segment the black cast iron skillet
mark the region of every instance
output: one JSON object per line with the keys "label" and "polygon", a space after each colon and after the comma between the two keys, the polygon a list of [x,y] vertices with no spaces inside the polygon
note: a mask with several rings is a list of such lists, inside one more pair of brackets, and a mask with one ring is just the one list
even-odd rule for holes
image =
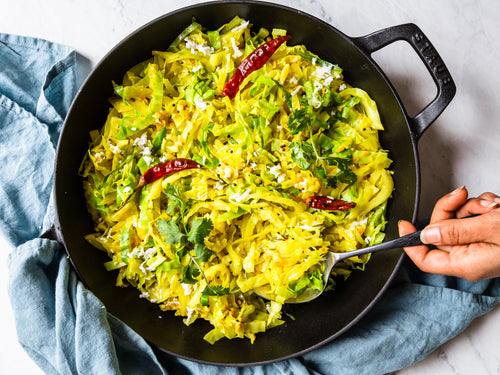
{"label": "black cast iron skillet", "polygon": [[[103,263],[108,260],[106,255],[89,245],[84,239],[84,235],[93,232],[91,219],[86,209],[81,180],[77,173],[89,141],[89,131],[101,128],[105,121],[109,105],[107,100],[113,93],[111,81],[121,82],[124,73],[137,63],[149,59],[152,50],[165,50],[175,38],[194,18],[205,27],[214,30],[237,15],[250,21],[257,31],[259,27],[287,29],[292,36],[289,45],[304,44],[323,59],[339,64],[344,70],[346,81],[367,91],[377,103],[386,130],[381,134],[381,145],[389,150],[393,163],[395,191],[388,207],[387,239],[397,237],[397,220],[402,219],[415,219],[420,186],[417,147],[418,139],[450,102],[455,93],[455,85],[441,58],[421,30],[412,23],[388,28],[363,37],[351,38],[324,22],[301,11],[274,4],[250,1],[223,1],[195,5],[164,15],[134,32],[109,52],[90,75],[79,91],[70,110],[60,137],[55,168],[55,198],[57,218],[52,235],[64,244],[75,270],[83,282],[104,304],[108,311],[126,323],[161,352],[204,363],[238,366],[262,364],[294,357],[315,349],[339,336],[355,324],[377,301],[389,284],[402,258],[402,250],[396,250],[375,254],[363,272],[356,272],[344,283],[339,284],[337,289],[308,304],[286,306],[286,312],[294,316],[295,320],[287,319],[286,324],[259,335],[255,343],[239,339],[229,340],[223,339],[211,346],[202,339],[211,327],[205,322],[196,322],[188,327],[170,312],[162,312],[154,305],[138,297],[139,292],[132,288],[119,288],[114,286],[116,273],[104,271]],[[408,116],[396,92],[384,74],[370,56],[373,52],[397,40],[407,41],[422,59],[439,90],[435,99],[415,117]]]}

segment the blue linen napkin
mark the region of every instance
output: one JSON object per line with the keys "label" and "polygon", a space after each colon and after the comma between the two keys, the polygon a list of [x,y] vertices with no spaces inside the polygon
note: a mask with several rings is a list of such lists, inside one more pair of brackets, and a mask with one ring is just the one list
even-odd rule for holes
{"label": "blue linen napkin", "polygon": [[406,259],[396,279],[380,301],[357,325],[339,338],[317,350],[297,358],[263,366],[239,368],[204,365],[155,352],[140,336],[109,313],[98,299],[77,279],[61,246],[56,242],[38,237],[49,227],[55,217],[51,197],[55,149],[63,121],[77,88],[75,52],[66,47],[38,39],[0,34],[0,232],[15,248],[9,255],[9,294],[15,317],[19,342],[34,361],[47,374],[271,374],[385,374],[413,364],[465,329],[472,319],[489,311],[500,301],[500,284],[498,279],[473,283],[460,279],[422,273]]}

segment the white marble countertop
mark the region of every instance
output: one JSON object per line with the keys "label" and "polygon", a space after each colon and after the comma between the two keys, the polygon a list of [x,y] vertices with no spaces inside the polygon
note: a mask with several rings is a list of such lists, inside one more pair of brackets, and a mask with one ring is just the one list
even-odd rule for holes
{"label": "white marble countertop", "polygon": [[[496,0],[463,0],[459,2],[451,0],[372,0],[342,1],[320,0],[276,0],[276,2],[297,8],[321,18],[350,36],[361,36],[386,27],[409,22],[417,24],[431,41],[447,65],[457,85],[457,94],[451,105],[422,137],[419,142],[422,176],[422,194],[419,217],[427,217],[436,199],[460,185],[466,185],[473,196],[485,191],[500,192],[500,181],[498,163],[500,159],[500,75],[497,70],[500,65],[500,2]],[[141,25],[165,13],[200,1],[163,0],[89,0],[85,1],[67,0],[0,0],[3,17],[0,23],[0,32],[38,37],[68,45],[78,51],[84,75],[119,41]],[[500,351],[497,344],[500,331],[500,307],[475,320],[465,331],[420,362],[397,373],[406,375],[423,374],[497,374],[500,367]],[[416,113],[434,97],[436,88],[419,59],[407,44],[398,42],[374,54],[375,59],[393,82],[410,113]],[[18,344],[7,294],[7,274],[6,257],[9,251],[8,245],[0,238],[0,299],[4,306],[0,311],[0,373],[37,374],[41,372]]]}

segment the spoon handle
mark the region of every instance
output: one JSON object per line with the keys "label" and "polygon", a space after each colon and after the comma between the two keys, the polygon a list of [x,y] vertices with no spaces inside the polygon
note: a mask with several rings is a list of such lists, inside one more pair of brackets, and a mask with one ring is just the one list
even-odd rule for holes
{"label": "spoon handle", "polygon": [[421,230],[395,239],[375,245],[352,251],[344,253],[334,253],[337,262],[351,257],[362,255],[375,252],[397,248],[415,246],[423,244],[420,238]]}

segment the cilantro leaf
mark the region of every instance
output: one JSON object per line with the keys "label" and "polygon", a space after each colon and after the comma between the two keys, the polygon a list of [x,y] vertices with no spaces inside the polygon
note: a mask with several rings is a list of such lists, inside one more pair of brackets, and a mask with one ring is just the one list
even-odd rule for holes
{"label": "cilantro leaf", "polygon": [[178,280],[182,283],[191,284],[195,284],[198,280],[195,279],[200,275],[200,270],[195,266],[187,265],[183,270],[183,277]]}
{"label": "cilantro leaf", "polygon": [[322,181],[327,182],[328,175],[325,167],[319,163],[315,163],[314,168],[315,175]]}
{"label": "cilantro leaf", "polygon": [[167,185],[164,190],[164,192],[168,199],[167,213],[171,216],[173,216],[177,207],[179,209],[181,213],[185,210],[185,205],[180,193],[178,185]]}
{"label": "cilantro leaf", "polygon": [[337,182],[345,183],[345,184],[349,185],[355,182],[356,182],[357,178],[356,174],[349,169],[342,171],[333,176],[328,177],[327,182],[330,186],[335,187],[336,187]]}
{"label": "cilantro leaf", "polygon": [[219,296],[226,295],[230,293],[230,289],[227,287],[225,288],[221,285],[217,285],[213,286],[207,285],[205,289],[204,289],[202,293],[203,295],[212,296]]}
{"label": "cilantro leaf", "polygon": [[230,294],[232,292],[227,288],[223,288],[222,285],[218,285],[214,286],[207,285],[203,291],[200,297],[200,302],[202,306],[208,306],[209,302],[208,296],[221,296]]}
{"label": "cilantro leaf", "polygon": [[311,125],[311,115],[307,107],[306,108],[295,110],[291,113],[288,119],[288,126],[291,135],[297,134],[303,131],[308,130]]}
{"label": "cilantro leaf", "polygon": [[288,145],[291,152],[291,157],[293,161],[299,165],[301,169],[306,170],[310,167],[312,163],[310,160],[313,159],[313,154],[314,152],[312,147],[309,143],[301,141],[302,142],[292,142]]}
{"label": "cilantro leaf", "polygon": [[180,243],[185,235],[181,231],[176,223],[173,220],[167,221],[164,219],[159,219],[157,222],[157,227],[159,232],[161,236],[165,238],[166,242],[170,244],[175,244]]}
{"label": "cilantro leaf", "polygon": [[191,225],[190,231],[188,235],[188,241],[194,244],[203,244],[205,239],[210,233],[213,228],[213,224],[211,219],[205,218],[200,219],[194,219]]}
{"label": "cilantro leaf", "polygon": [[187,244],[188,243],[184,241],[184,243],[182,243],[176,251],[176,256],[179,261],[187,254],[189,253],[190,249],[190,247],[186,246]]}
{"label": "cilantro leaf", "polygon": [[327,182],[329,186],[336,187],[338,182],[345,183],[349,185],[353,183],[357,180],[357,176],[350,168],[353,162],[352,154],[348,153],[343,157],[329,157],[325,158],[326,162],[330,165],[336,165],[339,169],[339,171],[336,175],[328,177]]}
{"label": "cilantro leaf", "polygon": [[333,157],[329,156],[331,157],[326,157],[325,159],[329,166],[330,165],[335,165],[339,167],[339,169],[344,170],[349,167],[352,163],[352,156],[350,157]]}
{"label": "cilantro leaf", "polygon": [[214,253],[213,251],[207,248],[202,244],[198,243],[196,243],[194,247],[194,251],[197,259],[198,259],[203,262],[207,262]]}

